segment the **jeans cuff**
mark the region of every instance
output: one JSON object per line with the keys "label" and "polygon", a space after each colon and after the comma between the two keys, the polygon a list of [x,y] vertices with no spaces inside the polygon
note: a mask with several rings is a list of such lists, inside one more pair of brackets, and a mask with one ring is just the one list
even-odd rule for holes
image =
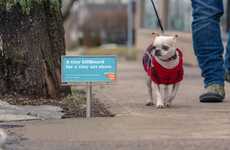
{"label": "jeans cuff", "polygon": [[224,82],[218,82],[215,81],[211,82],[207,84],[205,84],[205,88],[206,88],[211,85],[216,84],[224,86],[225,85]]}

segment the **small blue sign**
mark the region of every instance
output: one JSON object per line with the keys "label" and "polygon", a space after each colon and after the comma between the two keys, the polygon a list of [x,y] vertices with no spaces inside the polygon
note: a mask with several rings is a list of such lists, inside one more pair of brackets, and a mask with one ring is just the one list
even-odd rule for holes
{"label": "small blue sign", "polygon": [[62,56],[61,69],[62,84],[63,83],[68,83],[87,82],[112,82],[116,80],[117,62],[117,57],[115,56]]}

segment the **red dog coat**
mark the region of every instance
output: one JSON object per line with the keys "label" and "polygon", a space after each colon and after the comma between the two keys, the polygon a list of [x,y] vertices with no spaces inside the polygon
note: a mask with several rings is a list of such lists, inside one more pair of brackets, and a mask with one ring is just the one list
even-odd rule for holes
{"label": "red dog coat", "polygon": [[[182,52],[178,49],[175,50],[179,53],[179,64],[175,67],[171,69],[167,69],[160,65],[156,60],[154,56],[151,56],[151,52],[154,46],[150,45],[147,50],[147,54],[146,52],[143,58],[143,64],[144,68],[148,75],[149,76],[151,77],[152,81],[156,83],[157,84],[174,84],[179,82],[183,80],[184,71],[183,68],[183,57]],[[150,58],[151,57],[153,58]]]}

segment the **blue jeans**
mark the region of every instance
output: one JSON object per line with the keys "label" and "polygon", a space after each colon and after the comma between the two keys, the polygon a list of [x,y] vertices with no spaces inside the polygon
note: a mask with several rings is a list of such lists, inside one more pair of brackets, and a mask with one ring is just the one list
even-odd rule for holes
{"label": "blue jeans", "polygon": [[[230,39],[228,40],[228,44],[225,55],[225,61],[223,57],[224,48],[221,37],[220,23],[220,19],[223,14],[224,10],[223,5],[223,0],[192,0],[193,16],[192,30],[193,36],[193,45],[195,52],[196,57],[197,55],[198,62],[202,72],[202,76],[204,79],[204,83],[205,87],[212,84],[217,84],[224,85],[224,75],[225,71],[230,71]],[[229,35],[230,38],[230,32]]]}

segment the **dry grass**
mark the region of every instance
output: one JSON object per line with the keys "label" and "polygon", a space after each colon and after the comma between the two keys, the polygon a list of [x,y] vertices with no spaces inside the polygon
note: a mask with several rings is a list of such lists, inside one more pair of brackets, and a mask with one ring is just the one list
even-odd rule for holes
{"label": "dry grass", "polygon": [[[72,95],[69,96],[64,98],[62,102],[62,107],[65,113],[65,114],[62,118],[86,117],[86,93],[84,90],[72,89]],[[112,117],[115,115],[108,110],[107,109],[105,105],[99,102],[99,100],[94,97],[92,100],[91,105],[91,113],[92,117]]]}
{"label": "dry grass", "polygon": [[80,52],[76,50],[75,52],[75,50],[69,51],[67,51],[67,54],[72,55],[76,54],[80,55],[78,54],[85,55],[115,55],[119,57],[120,58],[124,58],[128,60],[135,60],[137,59],[138,51],[137,49],[133,48],[129,50],[127,47],[121,47],[117,48],[110,49],[96,48],[90,48]]}

